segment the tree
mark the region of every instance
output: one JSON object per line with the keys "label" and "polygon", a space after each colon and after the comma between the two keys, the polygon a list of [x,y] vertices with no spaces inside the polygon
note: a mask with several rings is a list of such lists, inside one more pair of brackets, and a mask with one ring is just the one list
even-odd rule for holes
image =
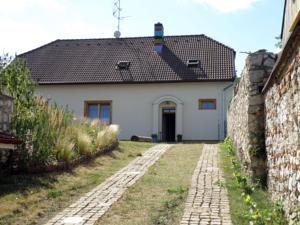
{"label": "tree", "polygon": [[282,40],[280,36],[278,36],[274,38],[278,41],[275,43],[275,47],[281,49],[282,47]]}
{"label": "tree", "polygon": [[18,138],[24,141],[26,140],[26,136],[29,130],[32,130],[34,123],[34,118],[33,109],[36,103],[36,98],[34,94],[35,86],[35,82],[31,79],[30,70],[28,69],[24,60],[16,58],[13,60],[7,55],[3,55],[0,60],[0,92],[10,96],[14,98],[14,109],[12,119],[12,128],[11,132],[15,134]]}

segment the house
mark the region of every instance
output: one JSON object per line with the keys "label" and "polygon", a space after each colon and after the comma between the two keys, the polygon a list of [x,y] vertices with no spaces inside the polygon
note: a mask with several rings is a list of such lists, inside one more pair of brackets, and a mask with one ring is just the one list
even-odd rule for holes
{"label": "house", "polygon": [[282,26],[281,37],[283,46],[285,45],[291,34],[294,30],[299,22],[300,18],[300,0],[285,0],[284,11]]}
{"label": "house", "polygon": [[151,136],[164,141],[173,141],[177,139],[192,140],[220,140],[225,137],[226,111],[231,95],[233,82],[235,78],[235,50],[204,35],[164,36],[163,25],[159,23],[155,25],[155,35],[151,37],[145,37],[72,40],[58,40],[18,56],[25,59],[33,77],[39,85],[37,90],[39,94],[73,110],[77,117],[99,118],[103,124],[119,124],[121,129],[120,139],[129,139],[133,135]]}

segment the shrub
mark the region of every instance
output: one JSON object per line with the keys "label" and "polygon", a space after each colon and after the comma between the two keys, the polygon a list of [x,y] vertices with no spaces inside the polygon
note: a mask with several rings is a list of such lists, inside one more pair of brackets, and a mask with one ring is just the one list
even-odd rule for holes
{"label": "shrub", "polygon": [[61,138],[63,139],[59,139],[57,143],[55,145],[54,150],[56,155],[56,159],[59,161],[63,161],[67,162],[75,158],[75,154],[74,149],[75,144],[73,143],[69,140],[65,138]]}
{"label": "shrub", "polygon": [[99,131],[97,135],[96,142],[96,146],[99,150],[100,149],[107,145],[106,140],[105,134],[105,130],[101,130],[103,131]]}
{"label": "shrub", "polygon": [[[0,91],[14,97],[14,112],[12,120],[12,131],[19,139],[23,140],[23,146],[20,147],[20,153],[18,161],[18,166],[37,166],[46,165],[57,161],[68,161],[82,155],[90,154],[94,150],[96,146],[102,148],[110,145],[117,140],[119,131],[118,126],[114,125],[106,127],[101,127],[99,120],[92,121],[86,120],[82,120],[78,121],[73,119],[73,114],[67,108],[63,108],[49,102],[49,101],[42,98],[39,98],[34,95],[36,84],[31,78],[30,72],[24,61],[17,59],[11,62],[5,57],[0,59]],[[26,141],[29,133],[32,137],[31,140],[33,148],[32,152],[26,151]]]}
{"label": "shrub", "polygon": [[106,131],[108,139],[110,142],[114,142],[117,141],[120,130],[119,131],[119,126],[117,125],[110,125],[109,127],[108,125],[107,131]]}
{"label": "shrub", "polygon": [[103,130],[99,131],[97,135],[96,142],[96,147],[99,149],[106,147],[117,141],[119,133],[119,126],[117,125],[109,125],[111,126],[104,127]]}
{"label": "shrub", "polygon": [[[33,110],[35,116],[32,122],[32,128],[29,130],[32,134],[33,147],[34,153],[30,159],[31,164],[47,164],[52,161],[54,157],[54,153],[53,148],[58,142],[59,144],[59,139],[64,137],[65,131],[67,127],[71,125],[72,119],[72,115],[69,111],[55,105],[50,105],[49,102],[41,98],[36,99],[36,105]],[[67,139],[64,138],[63,143],[67,142]],[[20,121],[23,118],[19,118]]]}
{"label": "shrub", "polygon": [[77,129],[77,133],[76,138],[77,138],[76,140],[77,150],[80,155],[86,155],[91,153],[93,149],[92,148],[92,143],[91,138],[87,132],[84,129],[80,128],[82,129]]}

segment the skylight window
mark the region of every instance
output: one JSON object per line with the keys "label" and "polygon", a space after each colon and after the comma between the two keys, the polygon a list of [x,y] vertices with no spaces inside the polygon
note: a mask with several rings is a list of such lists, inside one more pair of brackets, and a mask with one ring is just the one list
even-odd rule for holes
{"label": "skylight window", "polygon": [[130,61],[119,61],[117,64],[116,69],[123,70],[128,70],[130,66]]}
{"label": "skylight window", "polygon": [[187,62],[187,66],[193,68],[194,68],[198,67],[199,63],[199,60],[193,59],[189,59]]}

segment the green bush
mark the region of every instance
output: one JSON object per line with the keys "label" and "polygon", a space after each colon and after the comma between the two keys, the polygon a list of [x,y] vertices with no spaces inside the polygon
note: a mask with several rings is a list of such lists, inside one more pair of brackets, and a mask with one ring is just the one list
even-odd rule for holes
{"label": "green bush", "polygon": [[[99,121],[92,121],[86,120],[74,121],[72,112],[65,108],[60,107],[55,104],[50,104],[50,102],[34,95],[36,84],[31,78],[30,72],[23,60],[16,59],[10,63],[0,59],[0,91],[14,97],[14,112],[12,120],[12,132],[20,139],[24,141],[20,153],[19,166],[38,166],[50,164],[56,161],[69,161],[81,155],[87,155],[92,153],[96,148],[99,149],[106,147],[117,141],[119,130],[118,126],[114,125],[106,127],[102,127]],[[25,145],[29,133],[32,137],[33,152],[27,151]]]}
{"label": "green bush", "polygon": [[242,194],[241,197],[244,202],[248,207],[248,211],[245,212],[243,216],[249,221],[249,224],[256,225],[284,225],[288,224],[285,217],[283,207],[281,203],[276,203],[272,205],[268,208],[260,208],[254,200],[252,196],[256,189],[256,185],[252,184],[249,177],[244,175],[241,169],[240,163],[236,156],[236,150],[233,142],[230,138],[226,138],[222,144],[222,148],[225,149],[231,159],[232,167],[234,172],[233,173],[239,189],[241,189]]}
{"label": "green bush", "polygon": [[[72,120],[73,116],[69,111],[59,107],[56,105],[51,105],[46,101],[40,98],[36,99],[36,104],[33,110],[35,116],[33,120],[32,128],[29,130],[32,135],[33,147],[33,153],[30,159],[32,165],[48,164],[52,162],[55,158],[53,148],[60,140],[60,138],[64,139],[64,140],[60,142],[67,142],[64,137],[66,129],[72,124]],[[22,119],[21,117],[17,119]]]}

